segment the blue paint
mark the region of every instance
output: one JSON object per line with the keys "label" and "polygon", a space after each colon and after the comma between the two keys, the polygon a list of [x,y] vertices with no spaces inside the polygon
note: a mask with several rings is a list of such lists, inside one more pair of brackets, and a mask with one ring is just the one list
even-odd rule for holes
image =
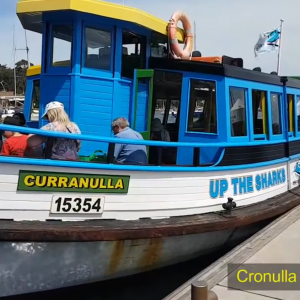
{"label": "blue paint", "polygon": [[255,169],[255,168],[272,166],[281,163],[286,163],[290,160],[287,158],[280,159],[269,162],[259,163],[246,165],[242,165],[222,167],[188,167],[183,167],[175,166],[177,167],[155,166],[123,165],[90,163],[65,161],[47,160],[38,159],[22,158],[13,157],[5,156],[0,156],[0,163],[8,163],[22,165],[46,166],[64,168],[77,168],[87,170],[91,169],[102,170],[131,171],[154,172],[197,172],[195,173],[204,172],[215,172],[236,170],[240,170]]}
{"label": "blue paint", "polygon": [[131,101],[130,103],[131,89],[131,84],[132,83],[121,80],[119,81],[114,81],[114,85],[113,104],[113,111],[112,120],[118,117],[122,116],[126,118],[132,123],[131,119],[130,118],[130,107]]}
{"label": "blue paint", "polygon": [[278,170],[256,175],[255,180],[255,184],[257,192],[258,191],[262,190],[281,184],[286,182],[286,178],[285,169],[283,168]]}
{"label": "blue paint", "polygon": [[[225,116],[219,111],[225,111],[226,107],[223,90],[224,90],[224,77],[218,76],[213,76],[206,74],[185,72],[183,73],[182,92],[180,106],[180,115],[179,140],[180,142],[201,143],[212,143],[216,144],[226,141],[226,127],[221,125],[225,120]],[[217,117],[217,134],[206,133],[202,132],[187,132],[188,112],[189,103],[185,99],[189,99],[190,89],[190,80],[192,79],[207,80],[216,82],[216,101],[217,111],[216,109]],[[206,148],[200,150],[200,159],[201,163],[214,163],[219,160],[221,154],[223,149],[218,146],[211,145],[210,149]],[[177,155],[177,164],[185,165],[186,164],[192,164],[193,156],[193,148],[179,148]]]}
{"label": "blue paint", "polygon": [[225,195],[229,188],[229,180],[221,178],[219,179],[210,180],[209,194],[212,199],[228,197],[233,196],[244,195],[252,193],[256,191],[258,192],[264,189],[268,189],[278,185],[286,183],[286,173],[284,168],[280,168],[276,170],[258,174],[254,176],[250,175],[250,176],[235,177],[231,178],[230,183],[233,190],[233,194]]}
{"label": "blue paint", "polygon": [[[131,122],[133,126],[134,122],[134,118],[135,119],[136,125],[134,129],[135,130],[139,132],[143,132],[147,131],[148,117],[148,111],[149,91],[148,84],[138,82],[138,89],[137,102],[136,115],[132,117],[132,121]],[[132,108],[132,114],[134,114],[135,109],[134,104],[135,104],[134,97],[135,93],[133,89],[132,94],[132,100],[131,100],[133,105]]]}
{"label": "blue paint", "polygon": [[30,120],[31,107],[32,103],[33,87],[33,82],[34,78],[39,80],[39,76],[29,76],[31,77],[27,77],[26,84],[26,91],[25,96],[24,107],[23,112],[26,120]]}
{"label": "blue paint", "polygon": [[[77,89],[77,104],[74,111],[74,119],[83,134],[87,134],[95,136],[98,136],[111,137],[111,129],[110,131],[112,117],[113,99],[113,83],[111,80],[80,77],[79,81],[79,85]],[[80,153],[82,155],[89,156],[94,150],[101,150],[107,153],[107,144],[89,141],[82,142],[82,147]]]}
{"label": "blue paint", "polygon": [[[206,143],[204,142],[200,143],[178,142],[169,142],[141,140],[118,139],[118,143],[123,143],[141,145],[151,146],[174,147],[192,147],[203,148],[218,147],[218,146],[222,148],[227,147],[250,146],[254,146],[272,144],[279,144],[283,141],[274,141],[270,143],[265,141],[261,142],[256,141],[251,143]],[[24,127],[18,127],[18,132],[41,135],[45,136],[61,138],[74,139],[100,142],[111,143],[115,143],[115,138],[110,137],[98,136],[82,134],[81,135],[75,134],[70,135],[69,133],[45,131],[38,129],[32,129]],[[17,131],[15,126],[0,124],[0,130]]]}
{"label": "blue paint", "polygon": [[[146,28],[130,23],[72,11],[50,12],[43,13],[43,25],[41,90],[40,116],[43,112],[45,105],[49,102],[55,100],[63,103],[72,121],[78,123],[83,135],[78,137],[83,140],[80,155],[89,155],[96,150],[107,151],[108,142],[113,142],[111,128],[111,121],[115,118],[123,116],[129,119],[132,124],[136,120],[136,130],[142,132],[147,128],[148,87],[142,82],[138,82],[138,92],[137,107],[135,107],[133,78],[122,78],[122,33],[124,29],[146,37],[147,42],[145,63],[147,68],[151,49],[151,31]],[[193,154],[193,146],[201,147],[200,156],[200,162],[214,164],[213,168],[195,168],[175,167],[176,171],[186,171],[225,170],[242,169],[250,166],[216,167],[222,159],[226,147],[261,145],[269,145],[288,141],[299,136],[298,131],[291,137],[286,124],[282,122],[282,135],[273,135],[271,129],[267,135],[255,135],[253,130],[252,109],[252,89],[267,91],[268,123],[270,129],[271,123],[270,97],[272,92],[281,95],[281,121],[286,119],[287,108],[284,100],[287,92],[291,91],[295,94],[300,94],[298,89],[286,89],[280,85],[271,85],[200,73],[182,72],[183,76],[180,109],[180,123],[178,137],[179,143],[167,143],[132,141],[124,140],[133,144],[158,145],[168,147],[178,147],[177,162],[180,165],[192,164]],[[191,132],[187,130],[190,88],[191,79],[214,81],[216,85],[216,103],[217,133],[199,132]],[[84,66],[86,45],[85,40],[85,26],[90,28],[109,31],[111,38],[110,68],[103,70]],[[53,25],[73,25],[73,32],[71,66],[51,66],[52,30]],[[230,116],[230,100],[229,87],[242,88],[245,92],[247,135],[242,137],[231,137]],[[236,194],[252,193],[258,185],[255,180],[247,177],[238,179],[232,183]],[[108,169],[138,170],[149,171],[151,167],[154,171],[168,170],[174,171],[173,167],[104,166]],[[224,181],[212,183],[212,194],[218,197],[224,197],[230,185]],[[260,177],[262,187],[270,184],[270,178]],[[252,164],[256,167],[260,166],[273,165],[275,161]],[[29,108],[27,103],[24,111],[28,116]],[[45,124],[45,120],[40,120],[39,127]],[[30,80],[28,80],[28,94],[30,94]],[[288,161],[288,157],[276,162]],[[54,162],[54,165],[64,165],[60,162]],[[78,167],[87,168],[79,163]],[[257,138],[263,138],[258,142]]]}
{"label": "blue paint", "polygon": [[[133,79],[121,79],[122,59],[122,33],[124,29],[146,37],[148,48],[146,52],[146,60],[150,55],[150,46],[151,30],[130,23],[72,11],[57,12],[48,12],[43,14],[43,40],[41,84],[41,101],[40,105],[42,114],[47,103],[54,100],[62,102],[71,120],[77,123],[83,134],[98,136],[111,137],[111,121],[115,118],[122,116],[129,118],[134,99],[132,88]],[[85,66],[86,36],[85,27],[97,30],[103,30],[111,33],[111,41],[110,70],[103,70]],[[73,26],[71,66],[51,66],[53,40],[52,27],[56,25],[64,25]],[[145,126],[146,110],[144,109],[147,104],[148,92],[143,84],[139,84],[138,91],[137,124],[138,130],[142,131]],[[97,150],[107,151],[107,143],[100,143],[96,141],[84,141],[79,155],[89,155]],[[48,121],[40,120],[39,127],[43,126]]]}
{"label": "blue paint", "polygon": [[[42,74],[41,75],[40,101],[40,117],[44,112],[46,104],[52,101],[58,101],[64,104],[65,110],[69,115],[70,102],[71,82],[70,76],[63,76],[65,75],[57,76],[49,76]],[[39,127],[44,126],[48,122],[45,120],[40,118]],[[72,116],[71,117],[72,120]]]}

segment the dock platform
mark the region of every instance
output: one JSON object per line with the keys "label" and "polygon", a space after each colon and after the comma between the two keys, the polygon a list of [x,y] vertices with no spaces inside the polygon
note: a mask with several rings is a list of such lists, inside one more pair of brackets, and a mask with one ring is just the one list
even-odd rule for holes
{"label": "dock platform", "polygon": [[213,264],[198,274],[162,300],[191,300],[191,285],[200,281],[205,281],[209,289],[216,293],[219,300],[296,300],[300,299],[300,276],[298,275],[297,280],[298,290],[242,290],[236,287],[234,280],[230,279],[234,272],[228,274],[228,264],[233,264],[239,266],[246,264],[300,264],[300,205],[274,221],[266,227],[222,257]]}

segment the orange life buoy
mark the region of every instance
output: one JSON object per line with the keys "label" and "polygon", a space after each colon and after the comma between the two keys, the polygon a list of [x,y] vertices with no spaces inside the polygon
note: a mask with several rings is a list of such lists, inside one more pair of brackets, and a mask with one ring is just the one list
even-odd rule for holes
{"label": "orange life buoy", "polygon": [[[193,37],[192,28],[189,20],[185,13],[184,13],[180,11],[176,11],[171,17],[169,21],[168,28],[168,33],[170,46],[172,53],[173,51],[173,56],[176,55],[175,59],[176,58],[185,59],[190,59],[192,51],[193,51]],[[180,48],[176,35],[177,31],[177,27],[178,21],[181,21],[183,25],[185,35],[184,48],[182,49]]]}

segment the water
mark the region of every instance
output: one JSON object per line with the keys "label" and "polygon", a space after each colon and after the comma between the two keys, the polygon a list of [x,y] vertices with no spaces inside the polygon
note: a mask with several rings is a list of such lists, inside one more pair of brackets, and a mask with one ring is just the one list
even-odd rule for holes
{"label": "water", "polygon": [[89,284],[51,291],[42,292],[28,295],[23,295],[11,297],[6,297],[1,299],[14,300],[54,300],[52,299],[88,300],[161,300],[185,282],[232,249],[224,248],[219,252],[183,263],[145,273],[103,282]]}

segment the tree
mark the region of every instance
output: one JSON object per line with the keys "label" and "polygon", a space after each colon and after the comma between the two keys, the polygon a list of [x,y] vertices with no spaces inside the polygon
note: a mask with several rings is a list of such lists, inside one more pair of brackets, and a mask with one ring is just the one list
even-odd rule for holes
{"label": "tree", "polygon": [[[28,64],[27,60],[22,59],[15,64],[16,74],[16,82],[17,94],[25,94],[26,86],[26,75]],[[0,63],[0,91],[4,90],[9,91],[14,91],[14,69],[7,67],[7,65],[1,65]],[[34,64],[30,64],[31,67]]]}

